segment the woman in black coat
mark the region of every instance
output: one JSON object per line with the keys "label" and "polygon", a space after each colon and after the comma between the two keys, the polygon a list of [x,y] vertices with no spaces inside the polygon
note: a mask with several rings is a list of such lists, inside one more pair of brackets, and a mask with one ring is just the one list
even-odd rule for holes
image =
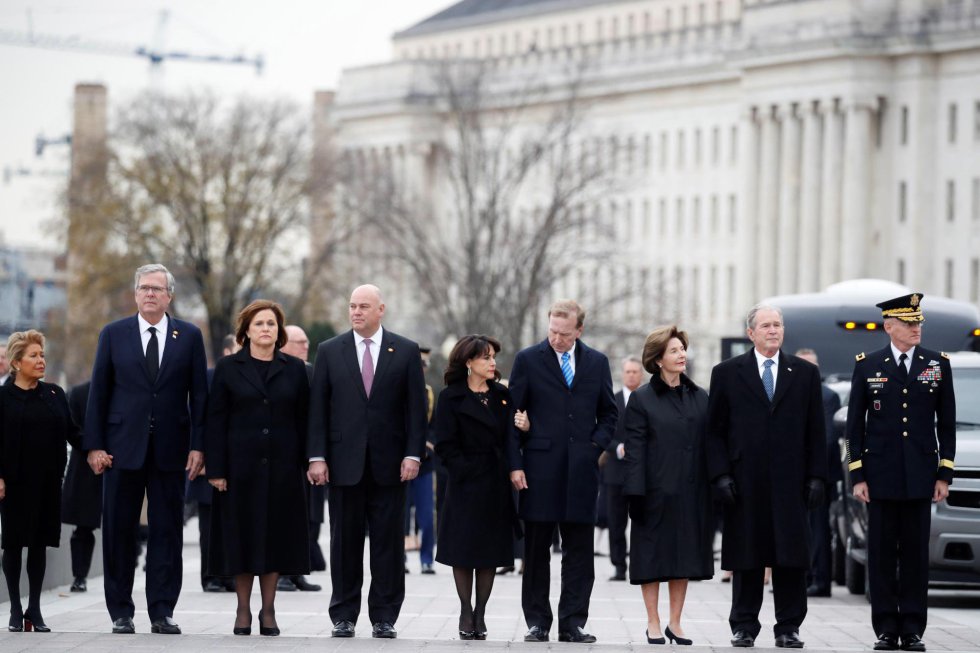
{"label": "woman in black coat", "polygon": [[646,338],[642,358],[644,366],[652,375],[650,383],[631,394],[624,418],[626,474],[624,492],[630,502],[631,527],[630,574],[631,584],[640,584],[648,618],[647,638],[649,643],[665,644],[658,611],[659,587],[661,582],[668,582],[670,602],[670,620],[663,633],[673,642],[690,645],[692,641],[684,636],[681,619],[689,579],[702,580],[713,576],[712,544],[714,528],[711,496],[704,449],[708,395],[685,375],[688,337],[674,326],[657,328]]}
{"label": "woman in black coat", "polygon": [[[66,441],[79,446],[78,429],[71,417],[64,391],[57,385],[42,382],[45,372],[44,335],[35,330],[12,333],[7,344],[7,354],[14,377],[13,383],[0,387],[0,526],[2,530],[3,568],[11,603],[9,631],[49,631],[40,612],[40,597],[46,565],[46,547],[58,547],[60,542],[60,509],[62,481],[67,458]],[[29,584],[29,600],[26,612],[21,609],[20,584],[22,553],[27,548],[27,572]]]}
{"label": "woman in black coat", "polygon": [[[450,355],[445,377],[446,388],[440,393],[435,416],[436,452],[448,470],[448,483],[444,506],[440,507],[438,541],[436,561],[453,567],[454,578],[461,605],[459,633],[461,639],[486,639],[485,609],[493,584],[496,567],[513,566],[513,535],[517,525],[506,457],[506,442],[515,414],[508,389],[497,382],[500,377],[495,365],[495,356],[500,350],[500,342],[488,336],[468,335],[457,342]],[[476,606],[472,605],[474,575],[476,582]]]}
{"label": "woman in black coat", "polygon": [[309,574],[308,524],[304,473],[307,466],[305,447],[309,387],[303,362],[278,350],[286,341],[283,312],[279,305],[267,300],[255,300],[237,315],[236,337],[243,349],[217,361],[211,386],[207,416],[206,445],[207,476],[217,492],[213,496],[209,574],[216,576],[234,576],[238,603],[234,634],[247,636],[251,631],[250,596],[254,578],[258,574],[262,600],[259,621],[261,635],[278,635],[274,604],[278,576]]}

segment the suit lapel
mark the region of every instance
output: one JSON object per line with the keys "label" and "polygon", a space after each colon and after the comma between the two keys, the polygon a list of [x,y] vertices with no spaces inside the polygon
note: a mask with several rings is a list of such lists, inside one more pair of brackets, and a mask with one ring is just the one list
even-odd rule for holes
{"label": "suit lapel", "polygon": [[[492,428],[496,426],[495,414],[489,406],[484,406],[468,388],[463,396],[460,408],[460,412],[469,416]],[[490,402],[494,402],[498,400],[491,391],[488,396]]]}
{"label": "suit lapel", "polygon": [[543,358],[544,366],[552,372],[560,381],[562,385],[566,385],[565,380],[556,354],[546,339],[539,347],[539,353]]}
{"label": "suit lapel", "polygon": [[784,352],[780,352],[779,372],[776,379],[776,385],[772,402],[773,406],[777,405],[787,392],[789,387],[797,374],[796,366],[790,361],[788,356]]}
{"label": "suit lapel", "polygon": [[127,338],[132,348],[135,359],[138,363],[142,370],[148,383],[152,386],[153,382],[150,378],[146,362],[146,358],[142,343],[138,317],[134,315],[127,327],[128,331]]}
{"label": "suit lapel", "polygon": [[354,384],[358,389],[362,398],[366,401],[367,397],[364,388],[359,364],[357,358],[357,354],[355,340],[353,331],[351,330],[344,337],[345,341],[342,350],[342,355],[346,363]]}
{"label": "suit lapel", "polygon": [[234,354],[237,367],[243,377],[264,395],[266,395],[266,388],[259,375],[255,365],[251,361],[250,349],[246,346]]}
{"label": "suit lapel", "polygon": [[744,354],[738,369],[739,374],[752,392],[762,401],[767,405],[770,403],[761,380],[761,376],[758,372],[754,349]]}
{"label": "suit lapel", "polygon": [[[581,373],[587,370],[592,361],[592,357],[586,346],[580,341],[576,341],[575,352],[575,368],[573,377],[572,388],[577,386]],[[563,374],[561,379],[565,380]]]}
{"label": "suit lapel", "polygon": [[168,362],[176,355],[175,351],[180,340],[181,334],[174,319],[167,315],[167,327],[164,332],[160,335],[161,340],[159,344],[163,347],[163,352],[162,359],[158,373],[157,380],[161,379],[169,367]]}
{"label": "suit lapel", "polygon": [[392,358],[397,354],[394,340],[388,335],[387,331],[384,331],[381,343],[379,343],[379,348],[378,359],[375,370],[374,385],[381,379],[391,364]]}
{"label": "suit lapel", "polygon": [[267,380],[266,378],[267,384],[271,384],[272,379],[286,368],[286,361],[285,356],[287,356],[277,349],[274,354],[269,370]]}

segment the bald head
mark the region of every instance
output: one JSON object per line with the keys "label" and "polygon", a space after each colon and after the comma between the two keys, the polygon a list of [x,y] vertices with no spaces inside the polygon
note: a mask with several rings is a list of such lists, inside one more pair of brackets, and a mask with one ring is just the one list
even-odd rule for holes
{"label": "bald head", "polygon": [[286,354],[296,357],[305,362],[308,358],[309,344],[309,340],[304,330],[300,327],[296,325],[286,325],[284,329],[287,336],[287,341],[285,345],[281,347],[281,351]]}
{"label": "bald head", "polygon": [[349,305],[349,317],[353,330],[362,337],[367,338],[373,336],[380,328],[385,309],[380,289],[375,285],[366,284],[356,288],[352,293]]}

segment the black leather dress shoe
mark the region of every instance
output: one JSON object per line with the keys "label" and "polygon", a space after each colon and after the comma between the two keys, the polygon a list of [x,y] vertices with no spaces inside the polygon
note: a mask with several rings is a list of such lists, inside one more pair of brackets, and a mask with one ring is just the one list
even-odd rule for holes
{"label": "black leather dress shoe", "polygon": [[276,588],[278,592],[290,592],[297,591],[297,587],[290,577],[284,576],[280,576],[277,582],[277,586]]}
{"label": "black leather dress shoe", "polygon": [[82,577],[76,577],[73,582],[70,588],[70,592],[87,592],[87,583],[86,578]]}
{"label": "black leather dress shoe", "polygon": [[211,578],[205,581],[202,588],[204,592],[210,592],[214,593],[221,592],[225,592],[225,588],[224,583],[216,579]]}
{"label": "black leather dress shoe", "polygon": [[626,577],[625,573],[617,571],[614,575],[609,578],[610,581],[625,581]]}
{"label": "black leather dress shoe", "polygon": [[583,643],[595,643],[597,638],[593,635],[587,632],[581,627],[576,627],[569,631],[560,631],[558,637],[558,642]]}
{"label": "black leather dress shoe", "polygon": [[342,620],[335,623],[332,630],[332,637],[347,638],[351,638],[355,636],[355,630],[354,623],[350,621]]}
{"label": "black leather dress shoe", "polygon": [[807,597],[832,597],[831,591],[829,587],[821,587],[812,585],[807,588]]}
{"label": "black leather dress shoe", "polygon": [[524,637],[524,642],[545,642],[549,641],[549,632],[538,626],[531,626],[526,633]]}
{"label": "black leather dress shoe", "polygon": [[112,630],[113,634],[135,634],[135,626],[132,618],[128,617],[121,617],[113,621],[113,625]]}
{"label": "black leather dress shoe", "polygon": [[899,640],[897,635],[889,633],[885,633],[880,636],[873,646],[874,650],[885,651],[893,651],[899,649]]}
{"label": "black leather dress shoe", "polygon": [[745,631],[736,631],[730,640],[733,647],[754,647],[754,637]]}
{"label": "black leather dress shoe", "polygon": [[322,587],[318,584],[313,584],[306,580],[304,576],[293,576],[291,579],[296,588],[300,591],[318,592],[322,590]]}
{"label": "black leather dress shoe", "polygon": [[919,635],[914,634],[901,635],[901,644],[900,648],[905,651],[914,651],[923,652],[927,649]]}
{"label": "black leather dress shoe", "polygon": [[776,647],[787,648],[804,648],[804,642],[800,640],[796,632],[792,632],[790,633],[784,633],[775,636],[775,643]]}
{"label": "black leather dress shoe", "polygon": [[387,622],[378,622],[373,625],[372,634],[372,638],[379,638],[392,639],[397,638],[397,632],[391,623]]}
{"label": "black leather dress shoe", "polygon": [[181,629],[171,617],[163,617],[162,618],[155,620],[151,623],[151,632],[157,634],[181,634]]}

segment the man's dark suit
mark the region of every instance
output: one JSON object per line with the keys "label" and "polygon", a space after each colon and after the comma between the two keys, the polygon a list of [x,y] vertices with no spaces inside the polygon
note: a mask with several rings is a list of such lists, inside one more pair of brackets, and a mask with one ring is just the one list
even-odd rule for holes
{"label": "man's dark suit", "polygon": [[426,409],[425,386],[419,348],[416,343],[384,329],[370,397],[366,396],[357,355],[353,330],[318,345],[311,396],[308,454],[310,458],[325,458],[329,474],[328,504],[330,513],[331,543],[330,559],[332,590],[329,612],[333,622],[345,621],[356,622],[360,612],[365,524],[369,530],[371,554],[370,561],[372,579],[368,597],[369,616],[373,624],[396,622],[404,597],[404,557],[403,512],[406,488],[399,478],[402,460],[407,456],[423,457],[426,432]]}
{"label": "man's dark suit", "polygon": [[509,445],[510,469],[524,471],[528,488],[519,492],[520,516],[526,521],[525,564],[522,593],[522,605],[527,624],[549,632],[553,617],[549,600],[550,578],[550,548],[555,527],[559,527],[563,542],[562,591],[558,608],[559,632],[570,632],[586,624],[594,578],[593,539],[599,479],[598,458],[613,438],[617,417],[608,358],[577,340],[574,348],[575,372],[571,388],[566,383],[554,350],[546,340],[520,351],[516,356],[510,379],[510,390],[516,409],[526,411],[532,428],[525,434],[514,428]]}
{"label": "man's dark suit", "polygon": [[620,390],[615,393],[615,400],[618,411],[618,417],[615,437],[606,448],[607,457],[601,471],[601,479],[604,486],[604,494],[606,501],[607,520],[610,556],[610,561],[615,568],[617,575],[625,575],[627,571],[627,555],[626,532],[628,520],[627,502],[623,492],[623,486],[625,482],[625,463],[617,457],[617,449],[624,439],[623,422],[625,411],[624,391]]}
{"label": "man's dark suit", "polygon": [[714,480],[726,475],[733,477],[738,497],[735,505],[726,507],[723,540],[722,569],[733,570],[733,603],[729,621],[733,632],[743,631],[755,638],[761,629],[758,616],[762,601],[764,568],[772,566],[776,618],[775,635],[797,633],[806,613],[805,570],[810,566],[806,485],[809,479],[827,480],[827,463],[821,382],[817,366],[780,351],[773,400],[766,396],[754,349],[716,365],[711,374],[707,446],[709,477]]}
{"label": "man's dark suit", "polygon": [[202,334],[195,325],[168,316],[162,359],[155,382],[150,379],[136,315],[106,325],[100,335],[91,382],[84,432],[84,450],[106,450],[114,459],[104,475],[103,543],[106,604],[112,620],[134,616],[132,596],[136,533],[144,492],[147,496],[150,525],[146,567],[146,591],[149,615],[152,621],[172,616],[182,585],[182,519],[185,467],[190,449],[203,451],[203,429],[207,394],[206,359]]}

